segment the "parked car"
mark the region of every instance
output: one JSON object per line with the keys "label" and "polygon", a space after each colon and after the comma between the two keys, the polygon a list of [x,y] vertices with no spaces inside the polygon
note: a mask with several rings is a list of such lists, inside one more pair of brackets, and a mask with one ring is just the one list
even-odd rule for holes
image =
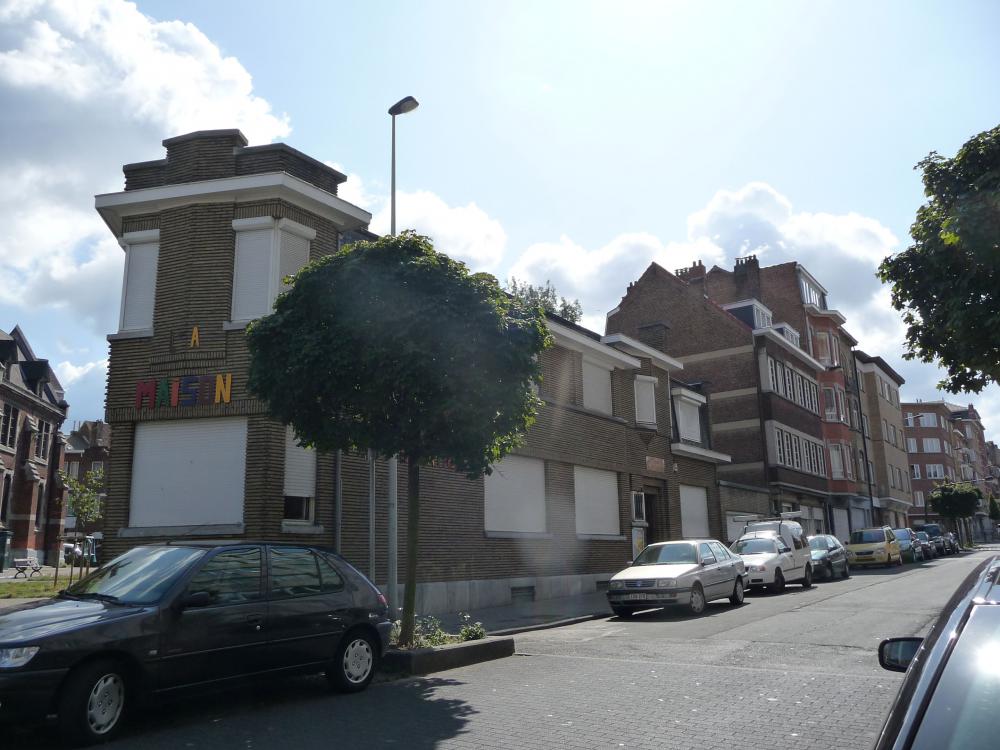
{"label": "parked car", "polygon": [[748,574],[748,588],[767,587],[777,594],[784,590],[785,583],[784,572],[793,567],[794,563],[790,548],[781,540],[773,535],[768,534],[760,536],[752,535],[741,537],[729,549],[742,558]]}
{"label": "parked car", "polygon": [[71,741],[83,744],[106,741],[117,733],[132,706],[161,694],[192,688],[224,686],[252,676],[324,671],[332,687],[348,693],[364,689],[372,679],[392,627],[385,598],[369,580],[339,556],[325,549],[273,543],[187,542],[133,548],[51,599],[22,606],[0,614],[0,720],[22,720],[31,714],[56,713],[61,731]]}
{"label": "parked car", "polygon": [[930,559],[938,556],[937,548],[926,532],[921,530],[922,531],[916,531],[916,538],[923,544],[925,559]]}
{"label": "parked car", "polygon": [[908,528],[893,529],[894,535],[899,544],[901,556],[908,562],[916,562],[923,559],[922,554],[922,545],[917,543],[915,532]]}
{"label": "parked car", "polygon": [[808,537],[808,541],[811,552],[813,569],[817,574],[821,574],[831,580],[838,575],[845,579],[850,576],[847,552],[843,545],[833,535],[816,535]]}
{"label": "parked car", "polygon": [[695,614],[701,614],[708,602],[727,597],[732,605],[738,606],[743,603],[748,577],[741,557],[732,554],[716,539],[698,539],[650,544],[638,555],[629,567],[613,576],[609,583],[607,597],[613,613],[620,617],[629,617],[639,610],[670,606],[684,606]]}
{"label": "parked car", "polygon": [[957,554],[961,552],[961,546],[956,536],[953,532],[946,532],[943,536],[945,544],[949,554]]}
{"label": "parked car", "polygon": [[931,542],[934,545],[937,556],[947,555],[947,551],[943,535],[943,531],[939,524],[932,523],[922,524],[919,530],[924,531],[928,535]]}
{"label": "parked car", "polygon": [[942,612],[926,638],[892,638],[882,641],[879,648],[879,662],[883,668],[907,673],[879,736],[875,750],[991,750],[997,746],[997,718],[996,701],[998,685],[996,653],[1000,653],[1000,557],[994,557],[982,564],[968,576]]}
{"label": "parked car", "polygon": [[863,529],[852,532],[847,546],[848,560],[851,565],[885,565],[902,564],[902,557],[899,544],[890,528],[886,527]]}
{"label": "parked car", "polygon": [[[743,534],[735,544],[751,539],[772,539],[776,542],[779,554],[784,556],[779,563],[772,563],[769,568],[773,575],[772,590],[779,592],[783,590],[785,583],[801,583],[804,588],[812,586],[813,572],[811,551],[801,525],[796,521],[783,518],[755,520],[745,525]],[[766,585],[762,582],[758,584],[754,583],[754,576],[751,576],[751,585]],[[768,569],[759,572],[768,576]]]}

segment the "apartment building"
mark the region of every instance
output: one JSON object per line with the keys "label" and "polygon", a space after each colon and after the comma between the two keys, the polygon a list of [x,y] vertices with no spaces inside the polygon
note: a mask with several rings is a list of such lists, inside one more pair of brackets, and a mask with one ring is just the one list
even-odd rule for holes
{"label": "apartment building", "polygon": [[880,357],[870,355],[860,350],[855,350],[862,415],[862,431],[866,441],[867,462],[865,476],[870,485],[876,512],[875,522],[898,528],[905,526],[913,503],[908,459],[899,391],[905,380]]}
{"label": "apartment building", "polygon": [[7,560],[0,562],[0,566],[9,565],[13,558],[34,557],[44,564],[52,564],[60,551],[63,516],[63,488],[59,473],[63,456],[63,441],[59,431],[68,409],[60,383],[46,360],[37,356],[19,326],[8,333],[0,331],[0,531],[8,537]]}
{"label": "apartment building", "polygon": [[953,406],[943,401],[921,402],[905,402],[901,405],[904,421],[904,430],[910,470],[913,504],[910,514],[911,521],[940,521],[929,505],[928,499],[935,486],[945,481],[955,481],[958,476],[953,446],[955,439],[952,415]]}
{"label": "apartment building", "polygon": [[[246,392],[248,357],[244,331],[248,322],[269,312],[285,276],[357,237],[370,237],[368,213],[336,196],[342,174],[282,143],[251,147],[239,130],[197,132],[165,140],[166,159],[125,166],[125,191],[96,197],[97,209],[126,252],[126,262],[119,330],[111,335],[106,416],[111,432],[104,556],[141,543],[184,537],[259,538],[334,546],[380,584],[387,580],[386,463],[363,455],[317,453],[298,446],[288,428],[269,417],[266,406]],[[421,546],[418,567],[417,611],[431,613],[596,590],[646,542],[680,536],[722,535],[716,466],[731,460],[711,442],[708,426],[709,395],[683,372],[683,363],[626,334],[606,337],[554,317],[549,323],[556,345],[541,355],[544,380],[538,392],[544,404],[522,448],[499,463],[491,476],[473,482],[443,466],[421,468]],[[399,462],[399,563],[405,564],[406,467]]]}
{"label": "apartment building", "polygon": [[828,306],[828,292],[806,268],[795,262],[762,267],[753,255],[737,259],[732,271],[715,266],[708,270],[699,262],[684,271],[683,278],[709,299],[725,307],[747,299],[755,299],[772,312],[775,329],[781,331],[806,354],[821,365],[815,375],[820,392],[820,433],[827,459],[826,516],[829,531],[845,539],[851,530],[871,525],[873,521],[873,499],[866,476],[867,459],[862,431],[860,396],[852,349],[858,342],[846,331],[844,314]]}
{"label": "apartment building", "polygon": [[826,508],[828,469],[820,419],[820,364],[800,347],[796,332],[757,298],[745,297],[721,306],[706,298],[692,277],[705,270],[697,265],[674,274],[654,263],[628,288],[619,305],[607,315],[606,333],[632,336],[678,360],[684,367],[684,378],[699,383],[710,404],[709,414],[714,448],[732,457],[732,463],[718,466],[720,500],[726,519],[725,538],[733,540],[743,531],[741,516],[800,510],[805,527],[816,532],[830,528]]}
{"label": "apartment building", "polygon": [[[110,456],[111,429],[108,423],[98,420],[75,423],[72,430],[65,436],[64,467],[65,474],[74,479],[82,480],[91,472],[106,472]],[[98,539],[103,538],[103,518],[87,523],[80,522],[72,513],[72,509],[68,508],[65,520],[65,530],[69,532],[92,535]]]}

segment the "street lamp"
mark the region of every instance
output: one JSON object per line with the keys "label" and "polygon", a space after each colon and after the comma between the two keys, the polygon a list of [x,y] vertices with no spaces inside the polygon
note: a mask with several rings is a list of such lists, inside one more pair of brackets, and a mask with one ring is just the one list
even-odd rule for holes
{"label": "street lamp", "polygon": [[[398,538],[397,534],[398,518],[398,461],[396,455],[388,459],[388,497],[387,542],[388,546],[387,565],[387,581],[390,615],[395,620],[398,605]],[[396,231],[396,117],[414,110],[420,105],[413,96],[407,96],[390,107],[388,113],[391,117],[391,193],[390,197],[391,211],[390,233],[395,237]]]}

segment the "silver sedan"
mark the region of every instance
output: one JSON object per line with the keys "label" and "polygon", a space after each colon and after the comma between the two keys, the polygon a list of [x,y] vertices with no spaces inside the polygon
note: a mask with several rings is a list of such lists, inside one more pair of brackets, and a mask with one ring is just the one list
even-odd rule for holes
{"label": "silver sedan", "polygon": [[727,597],[732,605],[738,606],[743,603],[747,577],[744,561],[715,539],[698,539],[652,544],[646,547],[627,568],[612,577],[607,595],[612,610],[618,617],[630,617],[635,611],[666,606],[684,606],[695,614],[701,614],[708,602]]}

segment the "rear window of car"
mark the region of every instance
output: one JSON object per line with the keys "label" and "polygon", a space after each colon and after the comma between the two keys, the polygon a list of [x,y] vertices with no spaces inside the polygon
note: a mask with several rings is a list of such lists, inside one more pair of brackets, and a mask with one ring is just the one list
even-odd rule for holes
{"label": "rear window of car", "polygon": [[850,538],[850,543],[855,544],[874,543],[886,541],[886,536],[884,531],[880,529],[874,529],[872,530],[864,530],[852,532]]}
{"label": "rear window of car", "polygon": [[830,548],[830,545],[826,537],[818,536],[809,538],[809,545],[812,549],[821,550],[826,550]]}
{"label": "rear window of car", "polygon": [[991,750],[997,746],[997,707],[1000,703],[1000,607],[993,605],[981,605],[975,607],[946,664],[923,718],[912,746],[913,750]]}
{"label": "rear window of car", "polygon": [[892,531],[897,539],[906,540],[911,539],[909,530],[905,529],[897,529]]}

